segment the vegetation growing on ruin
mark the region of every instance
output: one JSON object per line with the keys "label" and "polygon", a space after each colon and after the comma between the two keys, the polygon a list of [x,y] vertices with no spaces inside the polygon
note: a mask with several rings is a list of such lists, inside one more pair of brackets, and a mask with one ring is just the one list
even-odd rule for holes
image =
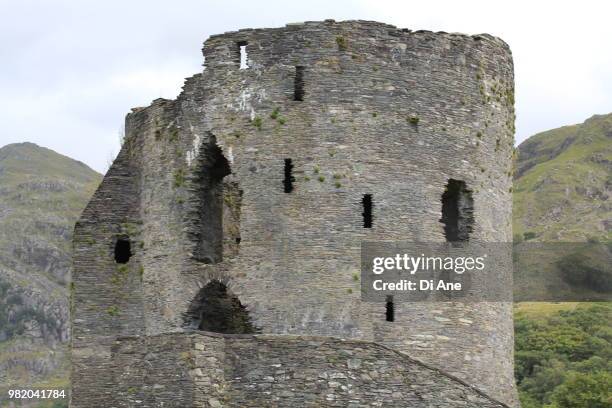
{"label": "vegetation growing on ruin", "polygon": [[262,129],[263,121],[261,117],[257,116],[252,120],[252,122],[253,126],[259,131]]}
{"label": "vegetation growing on ruin", "polygon": [[114,305],[107,308],[106,311],[109,316],[115,317],[119,315],[120,313],[118,306]]}
{"label": "vegetation growing on ruin", "polygon": [[280,115],[280,111],[279,108],[275,108],[271,114],[270,117],[271,118],[277,121],[276,122],[275,130],[278,130],[280,126],[284,126],[286,122],[286,118]]}
{"label": "vegetation growing on ruin", "polygon": [[121,286],[126,283],[128,277],[129,269],[127,265],[125,264],[120,264],[119,266],[118,264],[116,270],[112,273],[110,279],[111,283],[112,283],[117,286]]}
{"label": "vegetation growing on ruin", "polygon": [[183,186],[185,183],[185,173],[184,169],[180,168],[174,172],[174,186],[178,188]]}
{"label": "vegetation growing on ruin", "polygon": [[175,127],[173,127],[169,134],[168,139],[171,142],[176,142],[178,139],[179,132],[177,128]]}

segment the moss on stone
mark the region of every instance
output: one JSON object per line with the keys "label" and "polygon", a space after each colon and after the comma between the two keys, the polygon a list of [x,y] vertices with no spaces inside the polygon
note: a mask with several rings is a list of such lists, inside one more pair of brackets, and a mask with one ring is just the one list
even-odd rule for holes
{"label": "moss on stone", "polygon": [[178,188],[183,186],[185,183],[185,174],[184,169],[180,168],[175,171],[174,176],[174,187]]}
{"label": "moss on stone", "polygon": [[258,116],[256,116],[252,121],[253,126],[259,131],[261,131],[262,130],[263,122],[262,118]]}
{"label": "moss on stone", "polygon": [[111,306],[106,309],[106,313],[110,316],[114,317],[119,316],[120,312],[119,307],[115,305]]}

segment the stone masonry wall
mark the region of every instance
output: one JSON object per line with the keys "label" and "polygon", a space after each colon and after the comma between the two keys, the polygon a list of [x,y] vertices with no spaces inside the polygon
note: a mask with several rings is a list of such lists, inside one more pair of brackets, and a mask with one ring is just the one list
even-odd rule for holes
{"label": "stone masonry wall", "polygon": [[[101,406],[112,392],[114,384],[110,369],[110,347],[118,335],[138,335],[144,333],[144,328],[140,254],[136,232],[139,228],[139,190],[136,186],[137,179],[137,159],[126,148],[119,155],[76,225],[74,235],[74,258],[75,266],[71,288],[72,348],[72,391],[74,406],[80,406],[81,401],[87,401],[86,406]],[[117,238],[131,236],[133,256],[128,264],[117,264],[114,260],[114,249]]]}
{"label": "stone masonry wall", "polygon": [[[291,25],[274,29],[248,29],[210,37],[204,45],[205,69],[187,80],[177,100],[156,100],[150,107],[134,109],[126,118],[126,143],[75,230],[75,261],[73,309],[73,407],[98,406],[117,386],[108,374],[112,343],[117,336],[154,335],[176,331],[186,325],[185,314],[199,290],[212,280],[222,281],[239,298],[262,333],[327,336],[375,341],[449,372],[510,405],[517,403],[513,375],[512,309],[510,303],[454,304],[396,304],[394,323],[385,321],[385,304],[361,302],[359,291],[360,247],[361,240],[444,241],[441,198],[449,179],[461,180],[472,191],[474,223],[470,239],[488,242],[508,242],[511,238],[511,162],[514,126],[512,57],[506,43],[488,35],[471,36],[399,29],[385,24],[363,21],[324,21]],[[209,151],[220,148],[232,171],[222,180],[232,193],[223,195],[223,242],[212,245],[223,250],[206,262],[200,253],[207,223],[201,216],[210,197],[202,193],[203,174],[211,170]],[[134,254],[126,265],[116,265],[111,252],[118,236],[129,236]],[[373,204],[373,228],[363,228],[361,197],[371,193]],[[291,193],[283,192],[285,159],[292,159],[294,181]],[[303,101],[293,100],[297,70],[303,74]],[[248,69],[240,69],[240,45],[246,44]]]}
{"label": "stone masonry wall", "polygon": [[193,334],[168,334],[146,337],[120,338],[113,347],[113,360],[117,368],[116,390],[113,401],[108,403],[109,407],[283,407],[425,407],[438,408],[467,406],[472,407],[501,408],[506,406],[491,399],[463,382],[378,344],[368,342],[320,337],[260,335],[255,336],[237,335],[219,335],[200,332]]}

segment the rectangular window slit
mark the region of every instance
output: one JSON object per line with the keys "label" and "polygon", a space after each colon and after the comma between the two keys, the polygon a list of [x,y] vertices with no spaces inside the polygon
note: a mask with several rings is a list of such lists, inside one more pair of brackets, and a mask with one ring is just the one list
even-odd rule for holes
{"label": "rectangular window slit", "polygon": [[240,62],[240,69],[247,69],[248,67],[248,63],[247,44],[249,44],[245,41],[241,41],[237,43],[238,47],[239,47],[240,57],[239,64]]}
{"label": "rectangular window slit", "polygon": [[386,301],[386,321],[391,322],[395,321],[394,320],[394,307],[393,296],[387,296]]}
{"label": "rectangular window slit", "polygon": [[293,168],[292,159],[289,158],[284,160],[284,182],[283,180],[284,188],[284,192],[287,193],[291,193],[293,190],[293,183],[295,180],[292,173],[293,173]]}
{"label": "rectangular window slit", "polygon": [[373,220],[373,209],[372,194],[364,194],[362,200],[363,211],[362,216],[363,214],[363,228],[372,228]]}
{"label": "rectangular window slit", "polygon": [[303,79],[304,67],[302,66],[295,66],[294,93],[294,101],[303,101],[304,95],[304,77]]}

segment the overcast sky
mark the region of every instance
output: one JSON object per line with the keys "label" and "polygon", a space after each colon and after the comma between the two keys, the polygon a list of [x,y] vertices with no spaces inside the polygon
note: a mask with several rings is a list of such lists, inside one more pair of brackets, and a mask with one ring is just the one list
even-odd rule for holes
{"label": "overcast sky", "polygon": [[202,70],[201,44],[210,35],[243,28],[276,27],[286,23],[331,18],[338,20],[355,19],[377,20],[403,28],[476,34],[486,32],[503,38],[512,48],[515,66],[517,122],[517,143],[538,131],[581,122],[592,115],[612,112],[612,6],[603,1],[533,1],[521,3],[514,1],[496,1],[322,0],[293,1],[287,0],[214,1],[194,0],[106,0],[100,1],[0,0],[0,147],[9,143],[31,141],[82,161],[99,171],[105,171],[111,157],[118,152],[120,131],[125,115],[131,107],[148,105],[155,97],[176,98],[184,79]]}

